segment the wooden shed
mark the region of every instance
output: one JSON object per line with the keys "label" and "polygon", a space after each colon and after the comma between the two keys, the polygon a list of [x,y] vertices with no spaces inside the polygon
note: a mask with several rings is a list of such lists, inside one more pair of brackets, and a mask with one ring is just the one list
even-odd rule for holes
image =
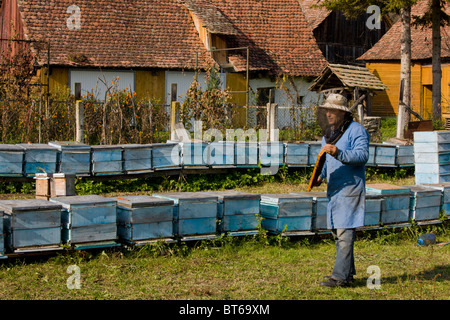
{"label": "wooden shed", "polygon": [[349,101],[356,101],[364,95],[362,99],[361,104],[365,106],[365,113],[370,116],[372,112],[372,98],[377,92],[381,92],[387,89],[387,88],[376,75],[370,72],[368,68],[349,65],[335,64],[328,64],[323,70],[320,76],[315,79],[314,83],[310,86],[309,90],[327,94],[333,92],[341,93],[347,97]]}

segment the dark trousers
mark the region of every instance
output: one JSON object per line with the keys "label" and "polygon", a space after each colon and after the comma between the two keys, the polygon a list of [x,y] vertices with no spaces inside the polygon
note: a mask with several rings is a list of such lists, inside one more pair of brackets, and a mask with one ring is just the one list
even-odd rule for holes
{"label": "dark trousers", "polygon": [[331,230],[336,246],[336,258],[334,268],[331,277],[336,280],[345,281],[350,281],[356,273],[354,261],[354,249],[355,233],[355,229],[334,229]]}

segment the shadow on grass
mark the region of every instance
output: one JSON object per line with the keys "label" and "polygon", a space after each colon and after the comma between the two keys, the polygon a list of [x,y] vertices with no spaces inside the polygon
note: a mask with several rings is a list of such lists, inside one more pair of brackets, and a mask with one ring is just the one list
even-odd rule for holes
{"label": "shadow on grass", "polygon": [[[421,271],[415,274],[405,273],[397,276],[385,277],[381,276],[381,284],[398,284],[399,282],[403,283],[407,281],[426,281],[441,282],[450,281],[450,265],[439,265],[434,268],[430,270]],[[367,281],[369,276],[356,279],[350,286],[353,287],[363,287],[367,286]]]}

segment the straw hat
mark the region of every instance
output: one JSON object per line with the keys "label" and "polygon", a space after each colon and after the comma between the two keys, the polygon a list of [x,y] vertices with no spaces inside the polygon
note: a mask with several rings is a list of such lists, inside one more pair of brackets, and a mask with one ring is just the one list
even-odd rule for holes
{"label": "straw hat", "polygon": [[331,109],[343,110],[342,111],[350,112],[349,108],[347,106],[348,101],[347,100],[343,95],[333,93],[328,96],[323,105],[319,106],[322,108]]}

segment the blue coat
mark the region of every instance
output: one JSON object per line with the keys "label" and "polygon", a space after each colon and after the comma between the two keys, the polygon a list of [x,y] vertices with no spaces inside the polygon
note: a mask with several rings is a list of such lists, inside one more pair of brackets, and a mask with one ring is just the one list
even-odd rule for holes
{"label": "blue coat", "polygon": [[[360,227],[364,225],[365,203],[365,165],[368,160],[370,135],[364,127],[357,122],[353,121],[342,136],[335,145],[340,150],[336,158],[328,154],[326,156],[326,161],[321,174],[322,179],[327,178],[327,195],[329,202],[327,209],[327,228],[332,229],[344,228],[343,229]],[[322,141],[322,147],[326,144],[324,137]]]}

